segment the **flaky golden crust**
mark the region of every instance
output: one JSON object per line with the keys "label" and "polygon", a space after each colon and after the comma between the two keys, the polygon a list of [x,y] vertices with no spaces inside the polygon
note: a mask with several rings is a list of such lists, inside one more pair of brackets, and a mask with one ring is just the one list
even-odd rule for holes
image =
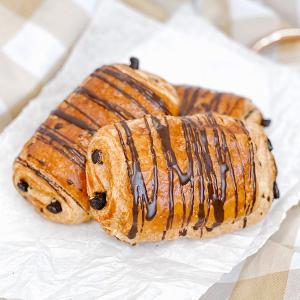
{"label": "flaky golden crust", "polygon": [[247,120],[254,122],[261,125],[263,119],[261,113],[257,107],[248,99],[244,97],[229,93],[215,91],[203,88],[190,86],[186,85],[174,85],[177,92],[180,102],[179,114],[183,116],[186,115],[193,115],[199,113],[207,112],[211,111],[230,116],[235,118]]}
{"label": "flaky golden crust", "polygon": [[[108,233],[131,244],[147,241],[171,240],[183,236],[191,238],[208,237],[230,232],[257,222],[266,214],[273,200],[273,187],[276,175],[274,159],[268,148],[268,140],[261,127],[253,122],[243,122],[224,115],[208,113],[185,117],[158,117],[148,116],[141,119],[117,123],[100,129],[91,141],[87,156],[87,180],[88,194],[92,198],[98,195],[106,195],[106,205],[98,210],[91,208],[92,215]],[[97,150],[101,155],[101,163],[92,162],[91,156]]]}
{"label": "flaky golden crust", "polygon": [[28,201],[32,203],[43,216],[53,221],[63,223],[79,223],[89,220],[89,203],[86,191],[85,166],[87,147],[94,133],[102,126],[123,120],[139,118],[147,114],[155,115],[178,114],[178,100],[176,92],[173,87],[160,77],[131,68],[125,65],[114,65],[104,66],[93,73],[65,100],[51,113],[49,117],[39,128],[32,138],[27,142],[14,164],[13,180],[17,189]]}

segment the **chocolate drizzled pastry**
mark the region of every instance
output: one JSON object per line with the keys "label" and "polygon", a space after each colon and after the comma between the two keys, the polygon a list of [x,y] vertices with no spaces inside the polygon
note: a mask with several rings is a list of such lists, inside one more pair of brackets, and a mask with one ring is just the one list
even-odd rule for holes
{"label": "chocolate drizzled pastry", "polygon": [[[208,113],[191,116],[178,117],[164,116],[148,116],[132,121],[123,121],[100,129],[91,141],[88,151],[87,172],[88,194],[92,197],[97,193],[106,193],[105,206],[100,210],[91,208],[91,214],[103,227],[107,232],[126,242],[133,244],[144,241],[170,240],[180,237],[198,238],[213,236],[243,228],[259,221],[266,213],[271,204],[267,199],[273,197],[273,184],[276,174],[274,159],[268,148],[267,138],[261,126],[252,122],[245,122],[223,115]],[[96,148],[102,152],[103,165],[93,163],[91,155]]]}
{"label": "chocolate drizzled pastry", "polygon": [[261,113],[257,107],[247,98],[230,93],[213,91],[209,89],[185,85],[176,85],[174,86],[181,101],[180,108],[180,116],[193,115],[198,113],[211,112],[215,112],[226,115],[236,118],[241,119],[252,121],[258,124],[268,124],[268,120],[264,120]]}
{"label": "chocolate drizzled pastry", "polygon": [[[116,143],[120,143],[119,152],[115,154],[116,163],[122,158],[120,165],[115,165],[114,173],[126,165],[127,171],[114,179],[120,186],[127,186],[126,196],[130,191],[136,200],[131,203],[133,215],[126,222],[133,221],[126,235],[131,242],[139,237],[141,229],[144,233],[144,225],[157,219],[161,206],[168,212],[164,226],[160,226],[159,232],[160,238],[170,239],[173,231],[173,223],[178,222],[178,192],[182,200],[181,224],[176,232],[189,237],[191,228],[196,232],[206,231],[215,233],[222,224],[226,223],[226,204],[228,200],[227,189],[233,184],[232,196],[235,203],[240,196],[239,191],[242,182],[234,180],[236,174],[230,164],[230,145],[231,134],[229,128],[224,136],[220,129],[221,125],[215,122],[215,118],[207,118],[203,131],[194,129],[201,125],[194,121],[190,122],[189,117],[179,118],[181,130],[177,129],[178,139],[183,139],[177,143],[171,126],[166,126],[164,116],[192,115],[196,113],[214,111],[230,115],[236,118],[245,119],[261,124],[262,116],[255,106],[245,98],[225,93],[218,93],[198,88],[183,86],[174,87],[158,76],[139,70],[139,61],[135,58],[131,58],[130,65],[112,65],[104,66],[96,70],[50,114],[47,120],[41,124],[34,135],[24,146],[14,164],[13,180],[16,188],[45,217],[53,221],[63,223],[81,223],[90,219],[90,204],[96,212],[96,217],[111,208],[111,194],[103,187],[110,182],[103,177],[86,178],[86,159],[92,162],[93,166],[87,165],[87,172],[99,172],[112,166],[106,164],[107,158],[101,147],[93,149],[93,153],[87,154],[88,145],[99,129],[107,125],[118,124],[114,127]],[[133,130],[128,120],[143,118],[140,137],[137,142],[135,136],[140,134],[139,130]],[[162,184],[169,191],[167,204],[160,204]],[[90,201],[86,191],[87,179],[89,185],[94,187],[92,198],[98,193],[102,196]],[[245,167],[242,171],[252,180],[252,191],[255,175],[254,168]],[[213,224],[207,219],[206,202],[210,203],[209,213],[213,213],[215,219]],[[143,161],[140,151],[143,144],[149,160]],[[234,209],[234,213],[238,216],[242,207],[236,204]],[[215,143],[215,149],[210,160],[210,143]],[[150,171],[145,173],[144,166],[147,161],[151,166]],[[167,169],[162,177],[161,160]],[[246,204],[247,213],[251,213],[251,206]],[[255,156],[248,156],[249,163],[254,160]],[[263,138],[264,146],[257,147],[263,149],[268,143]],[[192,220],[197,210],[197,220]],[[186,153],[184,162],[180,157]],[[205,140],[205,131],[207,136],[208,146]],[[216,161],[219,167],[215,171]],[[207,195],[211,197],[208,202]],[[202,199],[199,204],[197,199]]]}
{"label": "chocolate drizzled pastry", "polygon": [[[138,70],[138,59],[131,58],[131,68],[127,65],[112,65],[104,66],[96,70],[69,96],[55,109],[51,113],[48,118],[37,130],[33,137],[26,143],[14,164],[14,183],[18,191],[47,218],[53,221],[63,223],[79,223],[89,220],[90,201],[86,193],[86,178],[85,174],[87,147],[92,137],[98,129],[108,124],[112,124],[124,120],[139,118],[147,114],[155,115],[178,114],[178,99],[175,89],[163,79],[155,75]],[[102,164],[101,152],[93,152],[92,157],[97,166]]]}

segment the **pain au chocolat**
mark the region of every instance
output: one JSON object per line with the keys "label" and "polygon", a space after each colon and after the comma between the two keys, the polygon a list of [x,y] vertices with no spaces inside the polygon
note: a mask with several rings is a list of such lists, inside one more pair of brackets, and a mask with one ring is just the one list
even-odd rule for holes
{"label": "pain au chocolat", "polygon": [[230,93],[213,91],[209,89],[184,85],[174,85],[175,88],[180,99],[180,107],[179,114],[182,116],[206,112],[215,112],[236,118],[251,121],[264,126],[268,126],[271,120],[264,119],[259,109],[247,98]]}
{"label": "pain au chocolat", "polygon": [[[47,120],[40,126],[32,138],[28,141],[15,161],[13,176],[14,185],[21,194],[25,198],[46,218],[59,223],[79,223],[89,220],[89,203],[86,191],[85,164],[87,148],[92,137],[100,127],[120,121],[131,119],[140,118],[147,114],[158,116],[166,114],[178,115],[178,97],[173,87],[164,80],[152,74],[138,70],[138,63],[137,59],[131,59],[131,66],[118,64],[104,66],[98,69],[93,73],[51,113]],[[94,160],[100,159],[94,155]]]}
{"label": "pain au chocolat", "polygon": [[260,125],[247,121],[243,121],[227,116],[208,112],[191,116],[178,117],[168,116],[145,116],[139,119],[121,122],[101,128],[93,138],[88,148],[87,161],[87,185],[89,197],[96,204],[91,209],[92,216],[101,224],[105,231],[123,241],[133,244],[146,241],[172,240],[183,236],[195,239],[214,236],[234,231],[258,222],[267,212],[274,198],[278,197],[276,190],[276,168],[269,141]]}

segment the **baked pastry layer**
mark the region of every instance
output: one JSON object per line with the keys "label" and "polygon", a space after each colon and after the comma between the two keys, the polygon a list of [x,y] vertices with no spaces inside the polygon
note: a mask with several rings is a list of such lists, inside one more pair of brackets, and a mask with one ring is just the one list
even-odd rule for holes
{"label": "baked pastry layer", "polygon": [[215,112],[233,117],[235,118],[242,119],[254,122],[258,124],[262,124],[264,120],[263,119],[262,114],[256,106],[252,103],[250,99],[230,93],[220,92],[214,91],[209,89],[184,85],[174,85],[180,100],[180,104],[179,115],[183,116],[186,115],[193,115],[198,113],[209,112]]}
{"label": "baked pastry layer", "polygon": [[[90,209],[92,215],[108,233],[123,241],[133,244],[145,241],[169,240],[184,236],[191,238],[203,238],[231,232],[257,222],[265,215],[271,205],[274,196],[273,191],[276,175],[276,168],[273,156],[270,151],[269,142],[261,126],[251,122],[237,120],[227,116],[209,113],[182,117],[162,116],[156,117],[148,115],[140,119],[121,122],[101,128],[96,134],[90,143],[87,156],[87,186],[90,199],[96,205]],[[99,160],[92,160],[96,153]]]}
{"label": "baked pastry layer", "polygon": [[91,139],[98,129],[105,125],[125,120],[139,118],[147,114],[155,115],[178,114],[178,99],[175,89],[163,79],[155,75],[132,68],[126,65],[117,64],[104,66],[95,71],[51,113],[47,120],[40,126],[32,138],[26,143],[14,164],[13,181],[18,191],[45,217],[53,221],[63,223],[79,223],[89,220],[89,203],[86,191],[85,164],[87,148]]}

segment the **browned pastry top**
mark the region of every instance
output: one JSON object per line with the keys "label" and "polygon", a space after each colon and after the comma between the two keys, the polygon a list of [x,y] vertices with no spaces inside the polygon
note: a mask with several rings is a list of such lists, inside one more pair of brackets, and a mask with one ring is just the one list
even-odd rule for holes
{"label": "browned pastry top", "polygon": [[[68,223],[79,223],[89,219],[90,204],[86,191],[86,157],[89,144],[98,129],[109,124],[119,123],[115,128],[119,129],[120,138],[124,139],[123,134],[131,134],[131,128],[126,129],[126,120],[142,118],[146,115],[158,116],[169,115],[190,115],[210,111],[217,112],[242,119],[247,119],[259,124],[262,120],[262,116],[258,109],[249,101],[245,98],[230,94],[217,92],[189,86],[173,86],[158,76],[138,70],[138,60],[132,57],[130,66],[119,64],[104,66],[96,70],[52,112],[46,121],[40,126],[35,134],[25,145],[14,165],[14,183],[20,193],[28,200],[47,218],[57,222]],[[175,129],[171,125],[162,130],[163,125],[155,128],[155,117],[152,118],[148,129],[154,128],[157,136],[162,142],[164,152],[156,157],[167,158],[166,168],[171,168],[174,176],[179,178],[179,183],[185,186],[184,179],[190,177],[191,173],[183,174],[179,166],[181,157],[174,156],[173,141],[181,136],[182,140],[175,145],[180,149],[185,145],[195,148],[197,144],[194,140],[195,134],[194,130],[195,124],[187,118],[181,118],[183,131]],[[171,133],[168,141],[169,127],[179,136],[175,137]],[[94,152],[94,160],[99,160],[100,153]],[[153,141],[148,137],[147,143],[151,145]],[[100,179],[98,189],[103,189]],[[183,159],[191,164],[189,157]],[[165,172],[164,176],[168,179],[169,174]],[[125,137],[124,143],[131,138]],[[194,149],[193,160],[196,154]]]}
{"label": "browned pastry top", "polygon": [[181,101],[179,115],[183,116],[206,112],[215,112],[233,117],[239,119],[250,120],[260,125],[263,122],[262,115],[258,108],[247,98],[230,93],[213,91],[213,90],[185,85],[176,85],[174,86]]}
{"label": "browned pastry top", "polygon": [[[88,157],[88,188],[91,197],[97,193],[106,192],[107,205],[99,211],[92,210],[93,216],[102,224],[104,228],[121,239],[131,243],[146,240],[172,239],[182,235],[193,237],[201,237],[203,232],[209,232],[220,225],[242,220],[246,226],[247,218],[253,211],[257,196],[265,187],[257,188],[256,169],[265,168],[270,175],[265,179],[268,183],[264,197],[273,198],[272,189],[268,190],[269,184],[274,178],[274,161],[267,148],[267,139],[259,127],[255,127],[256,132],[250,132],[242,121],[211,113],[207,113],[188,117],[160,117],[148,116],[138,120],[126,121],[100,129],[90,145]],[[257,148],[254,135],[260,136],[264,158],[262,158],[263,166],[257,166],[258,160],[256,156]],[[89,157],[95,149],[101,152],[102,164],[94,166]],[[105,190],[100,190],[95,181],[101,181]]]}
{"label": "browned pastry top", "polygon": [[[99,128],[119,121],[143,117],[146,114],[161,115],[178,113],[178,99],[175,89],[161,78],[152,74],[133,69],[125,65],[118,64],[101,67],[94,72],[52,112],[46,121],[40,126],[35,134],[25,145],[15,163],[14,181],[17,188],[44,216],[55,221],[65,223],[78,223],[88,219],[89,203],[86,191],[85,164],[87,148],[92,137]],[[52,207],[54,202],[61,205],[60,211],[55,210],[55,216]],[[20,188],[20,181],[29,186],[26,190]]]}

